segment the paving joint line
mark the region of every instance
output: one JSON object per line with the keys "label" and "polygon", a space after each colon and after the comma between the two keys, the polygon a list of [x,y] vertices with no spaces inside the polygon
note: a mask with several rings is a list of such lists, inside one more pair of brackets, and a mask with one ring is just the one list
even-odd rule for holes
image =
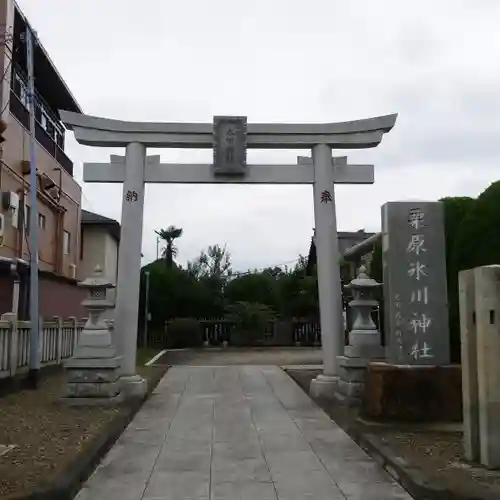
{"label": "paving joint line", "polygon": [[[259,446],[261,450],[262,455],[267,466],[273,487],[276,496],[276,500],[279,500],[279,497],[273,477],[270,466],[265,453],[263,443],[260,434],[258,430],[254,419],[253,414],[252,408],[244,388],[241,377],[241,370],[238,366],[238,378],[240,387],[243,395],[247,404],[249,411],[251,420],[259,442]],[[262,377],[264,375],[259,367],[259,372]]]}
{"label": "paving joint line", "polygon": [[[338,484],[332,476],[328,470],[325,464],[321,459],[316,452],[314,448],[304,434],[293,417],[289,413],[287,409],[283,403],[280,397],[278,396],[269,380],[262,371],[263,378],[269,386],[274,396],[279,402],[281,406],[284,410],[297,429],[311,450],[317,458],[323,467],[328,476],[332,482],[338,489],[342,496],[347,500],[347,498],[342,490]],[[289,380],[293,382],[291,378],[282,368],[277,366],[281,373],[283,373]],[[312,403],[312,406],[316,405],[313,399],[308,395],[307,396]]]}
{"label": "paving joint line", "polygon": [[[186,379],[183,390],[180,394],[179,399],[176,406],[174,414],[172,418],[169,423],[167,431],[166,431],[164,439],[160,447],[159,451],[152,468],[150,473],[146,481],[143,492],[141,496],[141,500],[143,500],[152,476],[154,472],[155,467],[161,454],[167,440],[172,424],[172,423],[177,415],[183,395],[186,390],[189,381],[192,375],[190,372],[189,375]],[[165,376],[169,373],[167,372]]]}

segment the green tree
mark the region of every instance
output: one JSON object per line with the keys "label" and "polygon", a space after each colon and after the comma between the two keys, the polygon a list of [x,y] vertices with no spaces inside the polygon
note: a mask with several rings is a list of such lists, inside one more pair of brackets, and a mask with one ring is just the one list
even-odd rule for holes
{"label": "green tree", "polygon": [[165,229],[161,229],[154,232],[165,242],[165,246],[162,252],[162,256],[165,260],[165,266],[170,270],[173,266],[173,259],[178,255],[178,250],[174,243],[174,241],[182,236],[183,232],[183,228],[177,228],[171,225]]}
{"label": "green tree", "polygon": [[279,309],[280,303],[278,279],[278,275],[264,271],[262,272],[253,272],[235,277],[228,281],[224,291],[224,296],[227,304],[233,304],[238,302],[255,303],[259,303],[267,305],[275,310]]}
{"label": "green tree", "polygon": [[263,339],[267,324],[274,319],[275,315],[273,310],[267,306],[259,303],[238,302],[229,306],[227,317],[228,321],[234,324],[234,329],[230,339],[237,345],[250,345]]}
{"label": "green tree", "polygon": [[444,210],[445,240],[448,296],[449,306],[449,321],[450,333],[451,355],[452,361],[457,362],[460,360],[460,330],[459,309],[458,286],[458,273],[460,269],[457,252],[455,244],[461,230],[462,223],[466,218],[468,214],[474,207],[476,200],[469,197],[447,197],[440,200],[443,204]]}
{"label": "green tree", "polygon": [[[171,269],[167,269],[162,261],[156,261],[143,267],[143,273],[148,270],[150,274],[149,303],[149,311],[151,315],[151,328],[162,329],[166,321],[173,318],[186,317],[201,317],[210,316],[213,308],[213,300],[211,291],[204,283],[197,280],[185,270],[174,264]],[[145,289],[144,291],[145,280],[141,280],[141,289],[140,314],[143,319]]]}
{"label": "green tree", "polygon": [[286,269],[284,273],[279,278],[279,293],[281,300],[281,306],[280,311],[283,316],[288,317],[297,317],[318,316],[318,299],[317,276],[316,267],[310,275],[307,274],[307,257],[300,255],[294,268],[290,270]]}
{"label": "green tree", "polygon": [[187,272],[205,288],[210,291],[211,296],[212,312],[208,317],[221,316],[224,312],[224,289],[227,282],[232,274],[231,263],[231,256],[226,246],[222,247],[216,244],[208,247],[206,251],[204,249],[197,258],[187,263]]}
{"label": "green tree", "polygon": [[195,259],[187,263],[187,269],[190,274],[197,279],[205,278],[221,280],[225,280],[232,274],[231,265],[231,256],[226,246],[222,247],[220,245],[216,244],[208,247],[206,251],[202,250],[199,256]]}
{"label": "green tree", "polygon": [[492,184],[480,195],[467,212],[460,224],[453,244],[452,255],[458,271],[484,265],[500,263],[500,233],[498,229],[500,221],[500,181]]}

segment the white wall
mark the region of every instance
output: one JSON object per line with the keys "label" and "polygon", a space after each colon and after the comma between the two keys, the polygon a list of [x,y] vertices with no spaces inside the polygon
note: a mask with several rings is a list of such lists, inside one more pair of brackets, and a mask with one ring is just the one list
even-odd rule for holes
{"label": "white wall", "polygon": [[[95,267],[98,265],[102,268],[103,275],[106,279],[115,284],[117,279],[118,244],[105,228],[97,226],[88,226],[84,225],[82,230],[83,244],[83,251],[78,268],[78,280],[84,280],[93,275]],[[109,300],[115,300],[115,290],[109,290],[108,294]]]}

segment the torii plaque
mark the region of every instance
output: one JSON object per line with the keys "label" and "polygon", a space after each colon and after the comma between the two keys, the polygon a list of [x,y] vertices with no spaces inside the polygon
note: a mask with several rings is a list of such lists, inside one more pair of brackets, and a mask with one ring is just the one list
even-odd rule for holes
{"label": "torii plaque", "polygon": [[246,117],[227,117],[216,116],[214,119],[214,145],[213,149],[214,155],[214,175],[244,176],[246,171],[247,149],[247,121]]}

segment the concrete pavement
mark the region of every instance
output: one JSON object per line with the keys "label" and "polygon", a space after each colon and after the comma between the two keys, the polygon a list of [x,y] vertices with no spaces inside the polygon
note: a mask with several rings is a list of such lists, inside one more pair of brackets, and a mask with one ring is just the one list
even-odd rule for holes
{"label": "concrete pavement", "polygon": [[140,411],[77,496],[77,500],[357,500],[411,500],[411,496],[396,483],[362,450],[277,366],[179,366],[171,368]]}

